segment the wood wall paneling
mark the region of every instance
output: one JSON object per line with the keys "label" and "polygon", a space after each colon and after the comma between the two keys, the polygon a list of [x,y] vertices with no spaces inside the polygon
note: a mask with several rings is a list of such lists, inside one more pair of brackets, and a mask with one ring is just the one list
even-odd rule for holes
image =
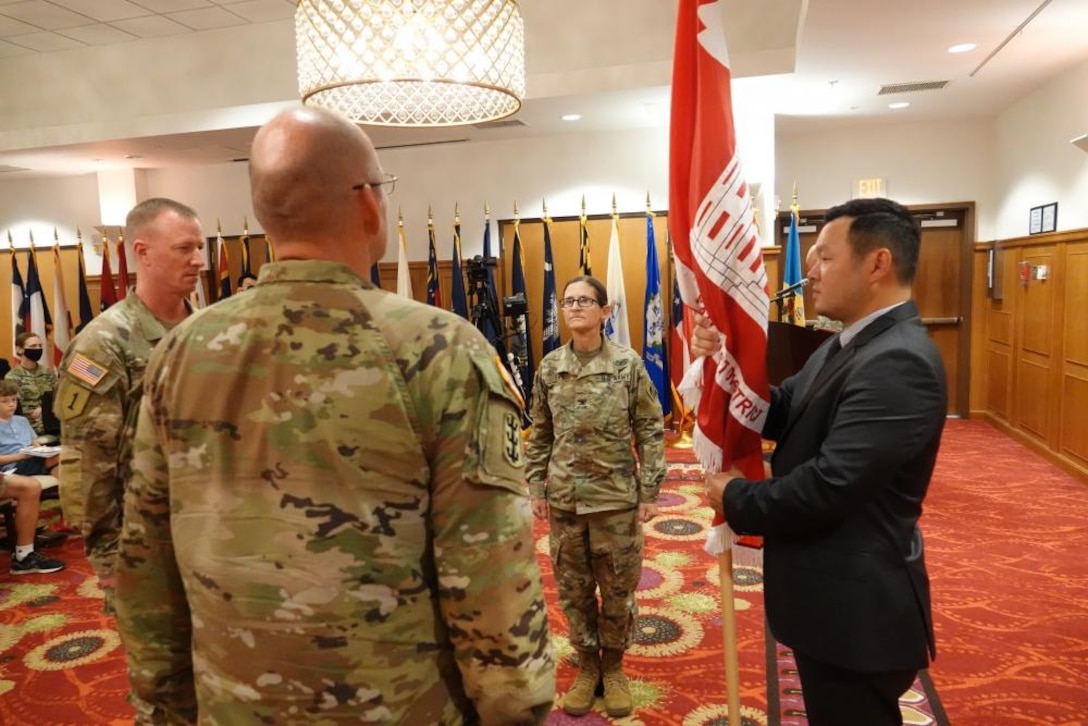
{"label": "wood wall paneling", "polygon": [[1011,357],[1007,347],[991,343],[987,351],[986,397],[984,403],[987,410],[1006,420],[1009,418],[1009,401],[1011,380],[1009,374]]}
{"label": "wood wall paneling", "polygon": [[1022,359],[1018,361],[1016,382],[1017,390],[1015,399],[1016,403],[1016,422],[1017,426],[1044,441],[1048,438],[1047,422],[1049,397],[1047,387],[1050,369],[1046,364],[1030,360]]}
{"label": "wood wall paneling", "polygon": [[[1052,328],[1051,323],[1054,301],[1053,294],[1055,283],[1052,278],[1045,280],[1029,280],[1028,284],[1019,283],[1019,306],[1023,316],[1022,323],[1021,350],[1028,352],[1047,357],[1052,356]],[[1029,254],[1024,254],[1023,261],[1033,266],[1046,265],[1052,273],[1055,254],[1051,248],[1046,250],[1034,250]]]}
{"label": "wood wall paneling", "polygon": [[1088,249],[1078,249],[1069,251],[1066,257],[1065,270],[1067,275],[1064,296],[1064,310],[1068,312],[1065,317],[1062,337],[1065,341],[1065,362],[1088,367]]}
{"label": "wood wall paneling", "polygon": [[1084,423],[1085,413],[1088,409],[1088,370],[1079,369],[1071,371],[1067,371],[1064,377],[1061,392],[1062,406],[1059,441],[1060,451],[1068,456],[1073,458],[1088,469],[1088,427]]}

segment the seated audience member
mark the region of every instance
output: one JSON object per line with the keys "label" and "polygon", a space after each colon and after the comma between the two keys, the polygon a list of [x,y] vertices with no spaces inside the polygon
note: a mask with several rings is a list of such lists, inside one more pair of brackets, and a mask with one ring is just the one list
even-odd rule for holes
{"label": "seated audience member", "polygon": [[44,443],[35,433],[26,417],[15,414],[19,401],[18,387],[14,381],[6,379],[0,382],[0,471],[27,476],[53,474],[58,462],[59,456],[42,457],[22,452],[26,447],[39,446]]}
{"label": "seated audience member", "polygon": [[40,505],[41,483],[32,475],[46,473],[56,462],[56,457],[47,460],[21,453],[21,449],[33,443],[33,432],[26,418],[14,414],[18,401],[17,388],[11,380],[0,381],[0,499],[12,499],[16,500],[15,532],[8,534],[16,541],[11,571],[14,575],[55,572],[65,567],[62,562],[45,557],[35,551],[34,540]]}
{"label": "seated audience member", "polygon": [[43,427],[42,395],[46,392],[56,389],[57,376],[55,370],[40,363],[44,352],[42,340],[37,334],[27,331],[16,336],[15,347],[19,362],[13,369],[4,376],[6,380],[14,381],[18,387],[18,395],[22,405],[22,410],[37,436],[46,433]]}

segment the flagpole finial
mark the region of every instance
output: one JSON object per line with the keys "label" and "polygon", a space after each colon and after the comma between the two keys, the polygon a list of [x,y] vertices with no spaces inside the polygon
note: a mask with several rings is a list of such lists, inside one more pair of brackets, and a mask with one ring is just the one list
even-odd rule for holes
{"label": "flagpole finial", "polygon": [[243,223],[243,236],[249,236],[248,227],[248,217],[244,214]]}
{"label": "flagpole finial", "polygon": [[647,190],[646,199],[646,208],[648,213],[652,210],[650,190]]}
{"label": "flagpole finial", "polygon": [[581,212],[583,217],[587,216],[586,215],[586,199],[584,194],[583,193],[581,200]]}
{"label": "flagpole finial", "polygon": [[459,226],[461,223],[459,209],[459,203],[455,202],[454,223]]}
{"label": "flagpole finial", "polygon": [[28,230],[29,237],[29,241],[31,250],[34,250],[34,237],[32,229]]}
{"label": "flagpole finial", "polygon": [[54,240],[57,246],[58,244],[59,246],[59,237],[58,232],[56,226],[54,226]]}
{"label": "flagpole finial", "polygon": [[219,218],[217,218],[217,233],[220,237],[222,234],[222,229],[221,222]]}
{"label": "flagpole finial", "polygon": [[542,216],[546,219],[548,215],[547,210],[546,197],[542,197]]}
{"label": "flagpole finial", "polygon": [[398,207],[398,226],[402,229],[404,225],[404,222],[402,208]]}
{"label": "flagpole finial", "polygon": [[796,181],[794,181],[793,185],[792,198],[793,204],[797,205],[798,197],[798,186]]}
{"label": "flagpole finial", "polygon": [[428,208],[428,224],[431,225],[433,224],[433,214],[432,207],[429,203]]}
{"label": "flagpole finial", "polygon": [[613,216],[617,216],[617,200],[616,195],[617,194],[613,193],[612,198],[612,208]]}
{"label": "flagpole finial", "polygon": [[81,246],[82,246],[82,236],[80,227],[77,226],[76,235],[77,239],[77,243]]}
{"label": "flagpole finial", "polygon": [[487,202],[485,199],[484,203],[484,207],[485,219],[489,218],[490,211],[489,213],[489,207]]}
{"label": "flagpole finial", "polygon": [[518,204],[516,200],[514,200],[513,209],[514,207],[514,215],[515,221],[519,221],[519,211]]}
{"label": "flagpole finial", "polygon": [[9,247],[13,252],[14,250],[13,241],[11,232],[9,227],[7,231],[7,238]]}

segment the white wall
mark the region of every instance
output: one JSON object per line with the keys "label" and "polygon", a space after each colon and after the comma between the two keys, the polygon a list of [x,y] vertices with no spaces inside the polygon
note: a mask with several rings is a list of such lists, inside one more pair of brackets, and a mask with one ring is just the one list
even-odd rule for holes
{"label": "white wall", "polygon": [[994,233],[994,198],[993,181],[995,170],[993,121],[989,119],[964,119],[942,122],[885,125],[840,125],[831,127],[825,122],[814,123],[820,130],[807,133],[779,134],[777,146],[777,191],[783,209],[788,208],[796,181],[800,206],[807,209],[827,208],[852,198],[856,180],[863,178],[881,178],[886,180],[886,196],[904,204],[919,204],[972,201],[976,202],[978,240],[991,239]]}
{"label": "white wall", "polygon": [[[522,218],[540,218],[542,199],[546,197],[550,217],[578,215],[584,193],[588,215],[610,213],[613,192],[620,212],[644,212],[647,190],[655,209],[665,209],[668,203],[667,128],[584,134],[571,134],[515,140],[440,145],[379,151],[384,168],[400,178],[390,203],[390,240],[384,261],[396,261],[395,235],[398,209],[403,211],[410,260],[427,259],[427,206],[432,206],[440,258],[449,259],[452,242],[452,227],[455,203],[461,206],[463,255],[470,256],[482,252],[484,202],[490,204],[493,240],[497,239],[496,219],[513,219],[516,200]],[[214,234],[216,217],[222,221],[224,235],[240,234],[244,215],[248,217],[250,232],[262,231],[252,212],[246,163],[148,171],[149,193],[183,200],[199,212],[207,234]]]}
{"label": "white wall", "polygon": [[1070,143],[1071,139],[1088,132],[1088,63],[1084,63],[1056,77],[1002,113],[996,124],[996,193],[996,238],[1007,238],[1027,235],[1030,208],[1058,201],[1057,232],[1088,227],[1088,154]]}
{"label": "white wall", "polygon": [[[20,248],[29,246],[29,235],[32,231],[36,247],[53,246],[54,227],[61,243],[67,246],[75,243],[77,227],[86,243],[98,236],[94,228],[100,217],[97,177],[92,174],[81,176],[21,181],[0,181],[0,250],[6,246],[9,230],[15,247]],[[99,264],[88,259],[88,274],[98,274]]]}

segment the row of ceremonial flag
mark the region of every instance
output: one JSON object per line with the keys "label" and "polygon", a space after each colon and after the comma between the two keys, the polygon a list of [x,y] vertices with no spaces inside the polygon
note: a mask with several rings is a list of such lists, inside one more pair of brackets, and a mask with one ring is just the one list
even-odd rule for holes
{"label": "row of ceremonial flag", "polygon": [[[29,248],[17,251],[8,232],[11,288],[11,328],[12,344],[20,331],[33,331],[51,352],[49,357],[58,365],[71,338],[97,315],[90,301],[81,235],[77,232],[78,278],[77,286],[78,306],[74,317],[66,299],[60,242],[55,231],[51,254],[53,258],[53,288],[51,297],[43,288],[39,268],[39,258],[43,251],[35,247],[32,233]],[[102,261],[99,285],[99,312],[126,298],[131,284],[124,241],[120,233],[116,242],[102,236]],[[220,232],[217,236],[214,268],[216,283],[214,290],[216,300],[230,296],[237,288],[232,282],[229,250]],[[241,256],[240,277],[253,276],[248,230],[240,240],[239,247]],[[203,283],[197,286],[191,298],[195,308],[207,305]],[[272,246],[266,242],[265,260],[273,260]],[[116,265],[112,260],[114,247],[116,251]],[[20,265],[20,256],[25,262]]]}
{"label": "row of ceremonial flag", "polygon": [[[672,299],[674,311],[680,306],[677,288],[662,291],[662,278],[654,230],[654,213],[646,212],[646,284],[644,301],[643,358],[648,372],[657,389],[663,410],[668,418],[674,411],[685,412],[675,390],[690,363],[682,315],[673,319],[680,322],[666,331],[664,300]],[[543,222],[543,292],[538,309],[528,297],[525,258],[519,219],[514,221],[511,249],[511,295],[524,295],[532,318],[539,309],[542,322],[542,357],[560,347],[558,293],[555,276],[551,229],[552,221],[545,211]],[[605,322],[605,335],[616,343],[631,347],[627,305],[619,231],[619,215],[613,213],[608,253],[606,286],[613,313]],[[466,269],[461,250],[461,220],[456,212],[453,225],[451,287],[448,293],[449,309],[479,325],[490,340],[507,337],[507,331],[494,330],[494,318],[474,319],[474,307],[479,304],[466,284]],[[525,392],[529,394],[535,370],[532,338],[516,322],[509,334],[509,348],[518,362],[517,373]],[[428,214],[428,253],[426,303],[446,308],[447,294],[443,291],[439,274],[439,256],[433,215]],[[414,295],[410,276],[405,228],[402,218],[398,220],[396,294],[412,299]],[[579,226],[579,274],[593,275],[586,215],[582,213]],[[493,268],[488,267],[488,279],[483,293],[491,310],[497,311],[498,294]],[[486,218],[484,228],[483,259],[492,258],[490,218]],[[380,285],[379,271],[376,263],[371,270],[371,278],[375,285]]]}

